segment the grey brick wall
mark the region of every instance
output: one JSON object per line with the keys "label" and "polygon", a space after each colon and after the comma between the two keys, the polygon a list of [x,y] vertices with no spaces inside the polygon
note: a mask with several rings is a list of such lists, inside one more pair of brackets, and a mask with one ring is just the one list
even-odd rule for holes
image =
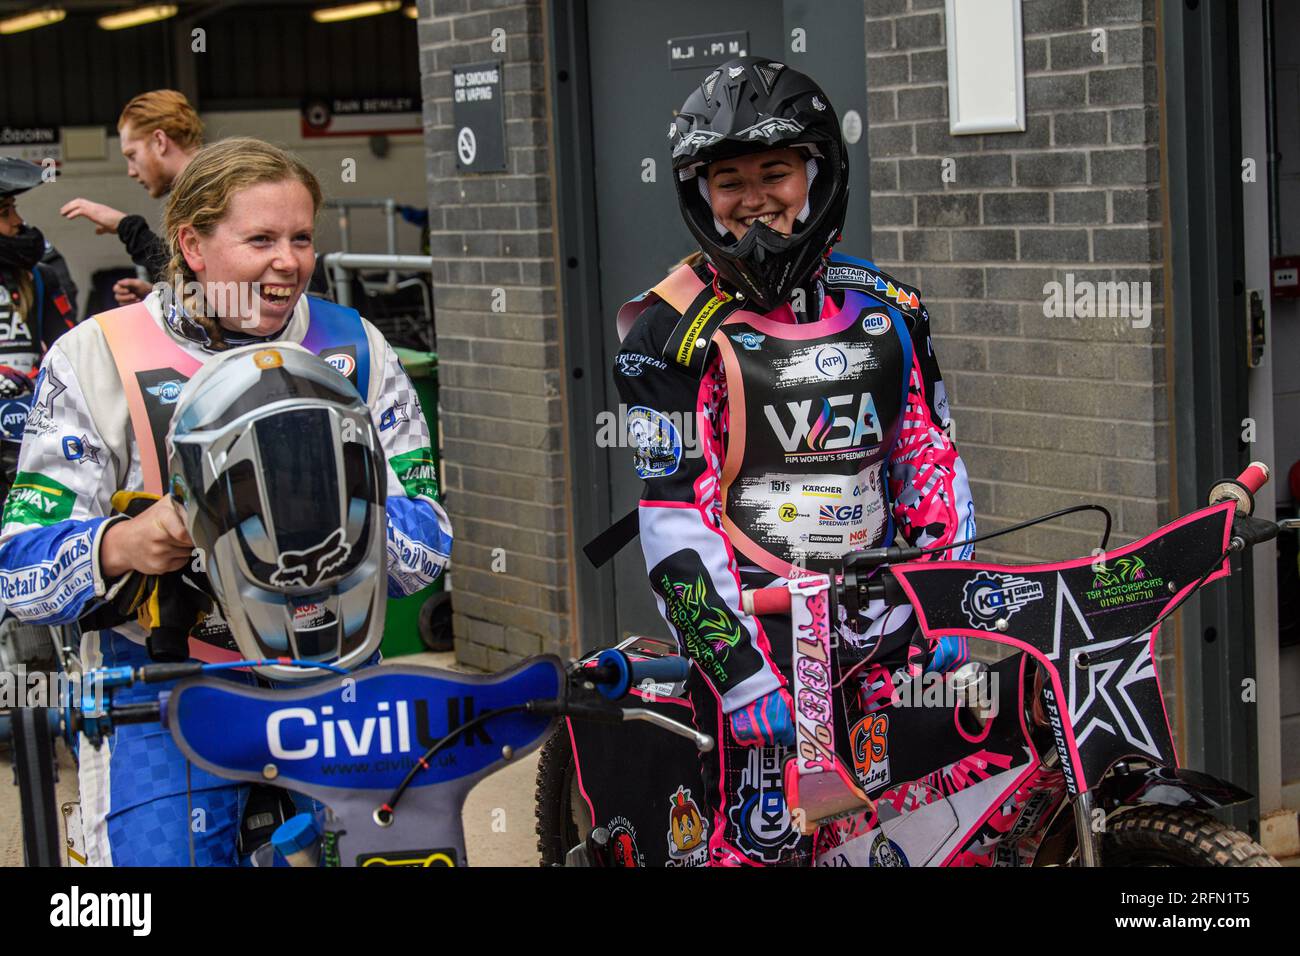
{"label": "grey brick wall", "polygon": [[[1116,514],[1118,541],[1132,540],[1164,515],[1168,500],[1168,423],[1164,369],[1155,16],[1151,0],[1024,0],[1026,130],[1022,133],[950,136],[944,8],[919,0],[867,0],[869,115],[874,256],[881,267],[920,287],[932,314],[937,352],[950,388],[958,444],[969,468],[982,530],[1001,527],[1040,512],[1085,500],[1103,503]],[[1123,318],[1053,318],[1044,315],[1045,283],[1066,281],[1067,272],[1079,282],[1150,281],[1152,288],[1151,327],[1140,330]],[[980,549],[990,559],[1037,560],[1088,552],[1096,545],[1095,518],[1084,517]],[[1095,51],[1101,29],[1105,52]]]}
{"label": "grey brick wall", "polygon": [[[1116,515],[1115,542],[1132,541],[1168,516],[1170,422],[1165,374],[1158,94],[1153,0],[1023,0],[1026,131],[955,137],[948,133],[945,13],[941,6],[919,0],[868,0],[866,21],[874,256],[883,269],[920,288],[933,318],[937,354],[949,386],[957,442],[968,467],[982,532],[1073,503],[1096,501]],[[1151,282],[1151,326],[1143,330],[1120,318],[1052,318],[1044,315],[1045,283],[1064,280],[1068,272],[1077,280]],[[1097,516],[1079,516],[982,546],[978,554],[989,560],[1045,560],[1087,554],[1097,545]],[[1161,662],[1165,690],[1175,687],[1167,654]],[[1096,29],[1106,48],[1096,53]]]}
{"label": "grey brick wall", "polygon": [[[569,652],[567,497],[552,221],[543,11],[538,0],[420,0],[419,34],[438,347],[447,508],[455,533],[452,576],[456,654],[462,662],[492,670],[539,651]],[[500,174],[461,175],[456,168],[452,119],[452,65],[503,59],[508,170]],[[493,50],[493,30],[505,30],[505,52]]]}

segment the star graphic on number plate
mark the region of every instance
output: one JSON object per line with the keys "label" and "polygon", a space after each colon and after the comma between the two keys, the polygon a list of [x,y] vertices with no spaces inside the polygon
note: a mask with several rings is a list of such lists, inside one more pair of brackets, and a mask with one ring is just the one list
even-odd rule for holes
{"label": "star graphic on number plate", "polygon": [[[1122,652],[1105,660],[1095,662],[1084,668],[1076,667],[1072,659],[1061,661],[1059,669],[1067,680],[1067,710],[1074,730],[1076,744],[1080,746],[1093,731],[1100,729],[1114,736],[1121,736],[1134,747],[1160,760],[1161,754],[1131,695],[1135,685],[1155,678],[1155,671],[1145,641],[1134,641],[1128,636],[1096,643],[1094,634],[1062,577],[1058,573],[1054,641],[1049,658],[1056,660],[1060,657],[1066,605],[1086,640],[1088,654],[1095,657],[1099,652],[1124,645]],[[1122,672],[1118,680],[1113,679]]]}

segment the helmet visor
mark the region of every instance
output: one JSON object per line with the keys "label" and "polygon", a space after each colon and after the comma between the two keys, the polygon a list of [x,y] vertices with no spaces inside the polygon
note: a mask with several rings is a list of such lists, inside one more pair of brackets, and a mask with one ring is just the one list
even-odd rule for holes
{"label": "helmet visor", "polygon": [[249,434],[256,454],[239,456],[232,448],[231,463],[224,476],[229,527],[235,529],[251,579],[272,589],[313,589],[329,586],[352,572],[365,559],[365,548],[359,545],[369,537],[370,506],[378,499],[369,449],[355,442],[344,442],[342,454],[337,453],[331,413],[321,407],[281,412],[254,422]]}

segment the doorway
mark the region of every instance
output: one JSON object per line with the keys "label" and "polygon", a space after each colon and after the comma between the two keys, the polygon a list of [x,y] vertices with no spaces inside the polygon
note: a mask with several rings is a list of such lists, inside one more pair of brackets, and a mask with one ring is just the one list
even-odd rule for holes
{"label": "doorway", "polygon": [[[850,109],[857,114],[856,128],[866,129],[865,18],[862,0],[716,0],[705,5],[689,0],[660,0],[652,5],[634,0],[570,1],[551,4],[553,70],[556,77],[557,207],[564,276],[564,315],[578,615],[582,650],[608,644],[632,634],[668,635],[649,588],[639,545],[634,541],[598,572],[582,555],[580,546],[637,505],[643,485],[634,472],[629,448],[596,448],[601,413],[618,416],[618,397],[611,370],[619,342],[614,319],[620,305],[657,283],[676,262],[695,248],[678,212],[666,136],[673,113],[715,65],[742,53],[772,57],[813,75],[833,101],[842,119]],[[843,251],[860,256],[870,255],[869,185],[866,135],[848,147],[852,189]]]}

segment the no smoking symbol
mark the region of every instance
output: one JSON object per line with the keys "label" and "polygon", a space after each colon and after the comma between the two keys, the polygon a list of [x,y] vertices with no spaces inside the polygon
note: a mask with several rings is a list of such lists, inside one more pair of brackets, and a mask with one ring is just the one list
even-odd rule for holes
{"label": "no smoking symbol", "polygon": [[465,127],[459,131],[457,138],[457,152],[462,165],[468,166],[473,164],[477,154],[477,147],[475,134],[471,128]]}

